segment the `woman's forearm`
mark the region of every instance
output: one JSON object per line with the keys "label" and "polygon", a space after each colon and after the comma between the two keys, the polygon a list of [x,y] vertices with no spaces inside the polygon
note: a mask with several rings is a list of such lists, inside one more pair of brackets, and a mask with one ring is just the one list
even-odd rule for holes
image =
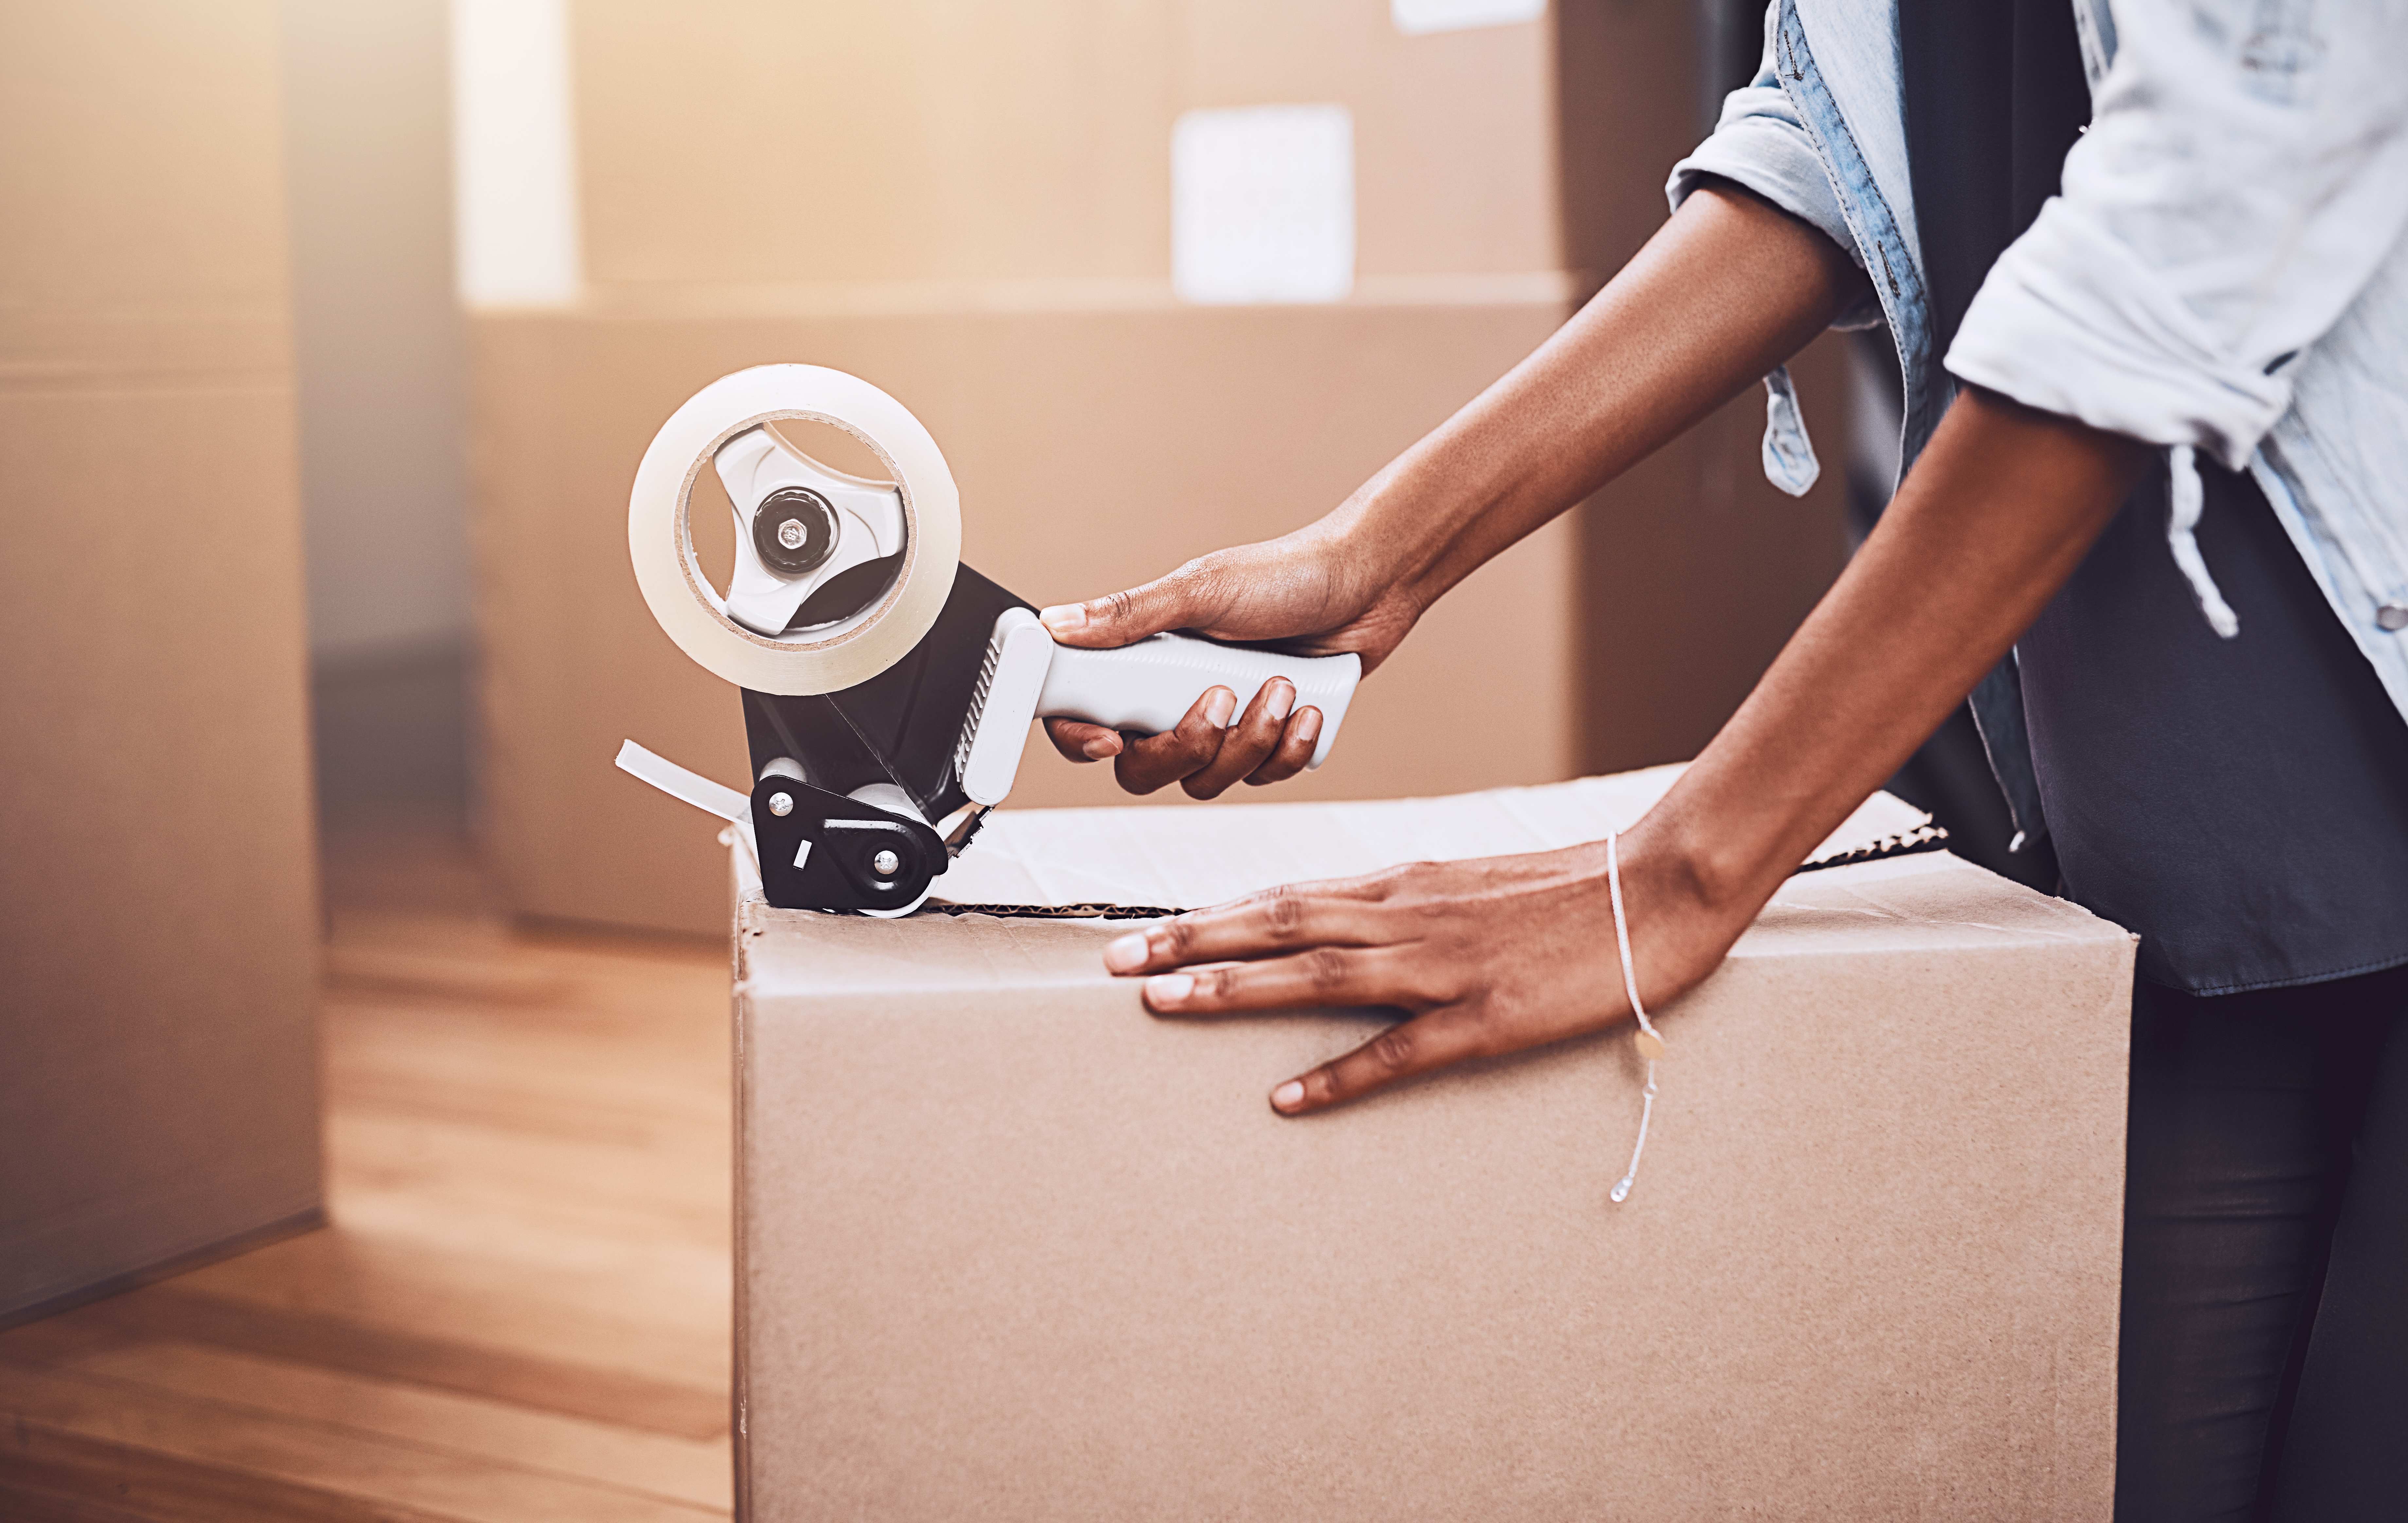
{"label": "woman's forearm", "polygon": [[1803,857],[1899,766],[2037,617],[2134,487],[2149,458],[2144,445],[1971,389],[1960,394],[1876,530],[1742,707],[1646,823],[1654,844],[1691,875],[1699,902],[1744,923]]}
{"label": "woman's forearm", "polygon": [[1861,276],[1842,250],[1813,227],[1742,192],[1709,186],[1693,193],[1643,249],[1587,305],[1534,353],[1361,488],[1330,517],[1354,548],[1378,559],[1383,578],[1410,583],[1422,607],[1490,558],[1648,455],[1784,361],[1830,322]]}

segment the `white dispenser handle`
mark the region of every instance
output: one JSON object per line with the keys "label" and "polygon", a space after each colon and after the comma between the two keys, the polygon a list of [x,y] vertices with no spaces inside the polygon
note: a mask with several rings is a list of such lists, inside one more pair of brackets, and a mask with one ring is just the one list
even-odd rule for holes
{"label": "white dispenser handle", "polygon": [[1361,659],[1354,653],[1319,657],[1300,657],[1168,633],[1158,633],[1129,646],[1104,650],[1055,645],[1037,706],[1038,717],[1082,720],[1117,730],[1160,733],[1173,729],[1206,690],[1225,685],[1238,696],[1231,721],[1242,715],[1259,690],[1273,677],[1283,677],[1296,688],[1296,707],[1313,706],[1322,712],[1322,725],[1309,766],[1320,766],[1335,741],[1360,676]]}

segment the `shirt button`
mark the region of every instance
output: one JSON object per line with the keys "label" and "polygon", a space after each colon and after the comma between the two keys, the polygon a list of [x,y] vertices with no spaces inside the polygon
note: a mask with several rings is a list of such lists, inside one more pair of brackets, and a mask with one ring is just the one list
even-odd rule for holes
{"label": "shirt button", "polygon": [[2378,607],[2375,614],[2375,621],[2380,628],[2387,632],[2398,632],[2408,629],[2408,605],[2387,603]]}

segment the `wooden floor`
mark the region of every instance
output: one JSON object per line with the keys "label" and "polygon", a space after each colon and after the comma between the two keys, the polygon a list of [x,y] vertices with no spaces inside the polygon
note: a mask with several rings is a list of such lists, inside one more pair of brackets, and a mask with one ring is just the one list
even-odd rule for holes
{"label": "wooden floor", "polygon": [[698,1520],[730,1514],[727,974],[724,949],[708,944],[513,930],[491,914],[464,856],[447,843],[400,835],[351,840],[331,856],[325,997],[330,1225],[0,1335],[0,1519],[289,1520]]}

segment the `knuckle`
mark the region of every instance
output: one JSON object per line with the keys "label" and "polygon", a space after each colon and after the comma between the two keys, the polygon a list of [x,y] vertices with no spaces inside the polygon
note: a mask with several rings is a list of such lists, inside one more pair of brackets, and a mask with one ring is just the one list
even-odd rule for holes
{"label": "knuckle", "polygon": [[1150,755],[1132,747],[1123,751],[1115,761],[1115,778],[1125,792],[1141,796],[1155,791],[1171,779],[1165,776]]}
{"label": "knuckle", "polygon": [[1115,625],[1122,623],[1133,615],[1135,607],[1134,598],[1129,591],[1114,591],[1099,600],[1099,611],[1106,621]]}
{"label": "knuckle", "polygon": [[1189,560],[1162,580],[1178,591],[1189,627],[1209,623],[1227,611],[1240,578],[1233,575],[1231,551],[1225,549]]}
{"label": "knuckle", "polygon": [[1234,999],[1239,991],[1239,982],[1241,970],[1235,967],[1224,967],[1207,971],[1199,976],[1197,989],[1204,998],[1214,1003],[1223,1003]]}
{"label": "knuckle", "polygon": [[1393,1075],[1409,1070],[1419,1054],[1419,1041],[1409,1023],[1389,1028],[1362,1049],[1369,1062],[1383,1073]]}
{"label": "knuckle", "polygon": [[1174,962],[1183,961],[1192,954],[1197,939],[1195,927],[1181,918],[1163,921],[1155,930],[1156,946],[1154,949],[1156,956]]}
{"label": "knuckle", "polygon": [[1261,906],[1264,928],[1273,937],[1283,940],[1292,938],[1301,931],[1305,918],[1305,906],[1302,897],[1293,885],[1283,885],[1269,891]]}
{"label": "knuckle", "polygon": [[1324,947],[1303,954],[1302,970],[1312,988],[1325,995],[1344,989],[1352,972],[1350,961],[1344,952],[1337,948]]}

